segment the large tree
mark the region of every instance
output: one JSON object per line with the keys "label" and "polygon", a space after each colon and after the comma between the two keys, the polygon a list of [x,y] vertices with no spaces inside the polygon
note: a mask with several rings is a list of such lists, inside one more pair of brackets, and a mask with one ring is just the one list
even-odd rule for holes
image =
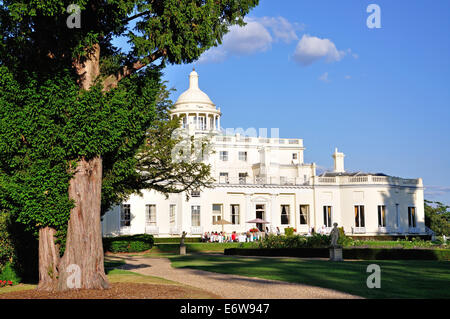
{"label": "large tree", "polygon": [[[233,24],[242,25],[244,16],[257,4],[258,0],[108,0],[81,0],[11,1],[0,1],[0,190],[1,205],[16,213],[19,221],[39,229],[40,289],[68,289],[68,271],[76,264],[81,270],[81,288],[109,288],[104,271],[100,219],[103,191],[103,208],[136,190],[143,181],[150,189],[189,181],[177,179],[169,174],[176,183],[154,183],[160,163],[152,161],[149,157],[136,157],[146,144],[145,133],[158,118],[158,96],[161,92],[161,68],[167,63],[189,63],[197,59],[206,49],[220,44],[223,36]],[[111,43],[116,36],[126,38],[131,46],[131,51],[123,52]],[[65,239],[64,254],[61,259],[55,237],[59,233]],[[143,179],[135,175],[138,165],[149,172]],[[191,171],[194,175],[205,172],[198,169]]]}

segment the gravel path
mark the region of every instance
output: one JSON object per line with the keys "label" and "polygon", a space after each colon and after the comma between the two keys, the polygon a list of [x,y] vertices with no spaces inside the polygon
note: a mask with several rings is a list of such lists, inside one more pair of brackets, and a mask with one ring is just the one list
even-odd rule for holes
{"label": "gravel path", "polygon": [[258,278],[253,278],[227,274],[222,274],[193,269],[182,269],[172,268],[170,262],[167,258],[149,258],[122,256],[127,263],[120,268],[139,273],[163,278],[205,290],[227,299],[313,299],[360,298],[360,297],[329,289],[312,286]]}

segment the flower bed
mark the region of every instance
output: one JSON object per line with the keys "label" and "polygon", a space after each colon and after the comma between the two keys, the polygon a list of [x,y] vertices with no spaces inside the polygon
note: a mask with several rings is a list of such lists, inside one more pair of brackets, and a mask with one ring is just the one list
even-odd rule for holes
{"label": "flower bed", "polygon": [[2,280],[4,281],[0,281],[0,288],[3,287],[7,286],[11,286],[14,284],[12,283],[14,282],[10,281]]}

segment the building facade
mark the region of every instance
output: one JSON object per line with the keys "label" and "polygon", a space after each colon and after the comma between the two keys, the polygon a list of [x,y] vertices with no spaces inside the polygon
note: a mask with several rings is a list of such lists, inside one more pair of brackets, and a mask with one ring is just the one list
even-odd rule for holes
{"label": "building facade", "polygon": [[[276,137],[255,137],[237,133],[224,133],[220,125],[221,112],[205,93],[199,89],[198,74],[193,70],[189,76],[189,89],[180,95],[170,115],[180,120],[181,126],[196,136],[212,135],[212,145],[215,152],[203,160],[211,166],[212,175],[216,181],[212,187],[191,193],[188,201],[184,193],[170,194],[168,198],[155,191],[143,191],[143,196],[133,195],[126,202],[113,208],[102,217],[103,236],[146,233],[159,237],[179,237],[184,230],[189,236],[201,236],[204,232],[219,231],[243,233],[254,227],[275,232],[278,226],[282,233],[286,227],[294,228],[298,234],[306,234],[315,231],[329,232],[335,222],[344,227],[346,234],[358,236],[407,235],[425,235],[423,186],[422,179],[405,179],[378,173],[348,172],[344,169],[344,154],[335,149],[333,154],[334,170],[317,175],[315,163],[304,163],[304,148],[302,139],[283,139]],[[247,223],[256,218],[264,220],[267,224]],[[229,223],[220,225],[220,219]]]}

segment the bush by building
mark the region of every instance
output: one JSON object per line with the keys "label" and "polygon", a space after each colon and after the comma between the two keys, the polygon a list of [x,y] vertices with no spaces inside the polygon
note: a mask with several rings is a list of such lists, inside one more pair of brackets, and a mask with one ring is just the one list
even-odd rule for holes
{"label": "bush by building", "polygon": [[111,252],[115,253],[122,252],[140,252],[148,250],[152,248],[154,244],[154,239],[152,235],[144,234],[139,234],[137,235],[124,236],[114,237],[109,237],[103,238],[103,247],[105,252]]}

